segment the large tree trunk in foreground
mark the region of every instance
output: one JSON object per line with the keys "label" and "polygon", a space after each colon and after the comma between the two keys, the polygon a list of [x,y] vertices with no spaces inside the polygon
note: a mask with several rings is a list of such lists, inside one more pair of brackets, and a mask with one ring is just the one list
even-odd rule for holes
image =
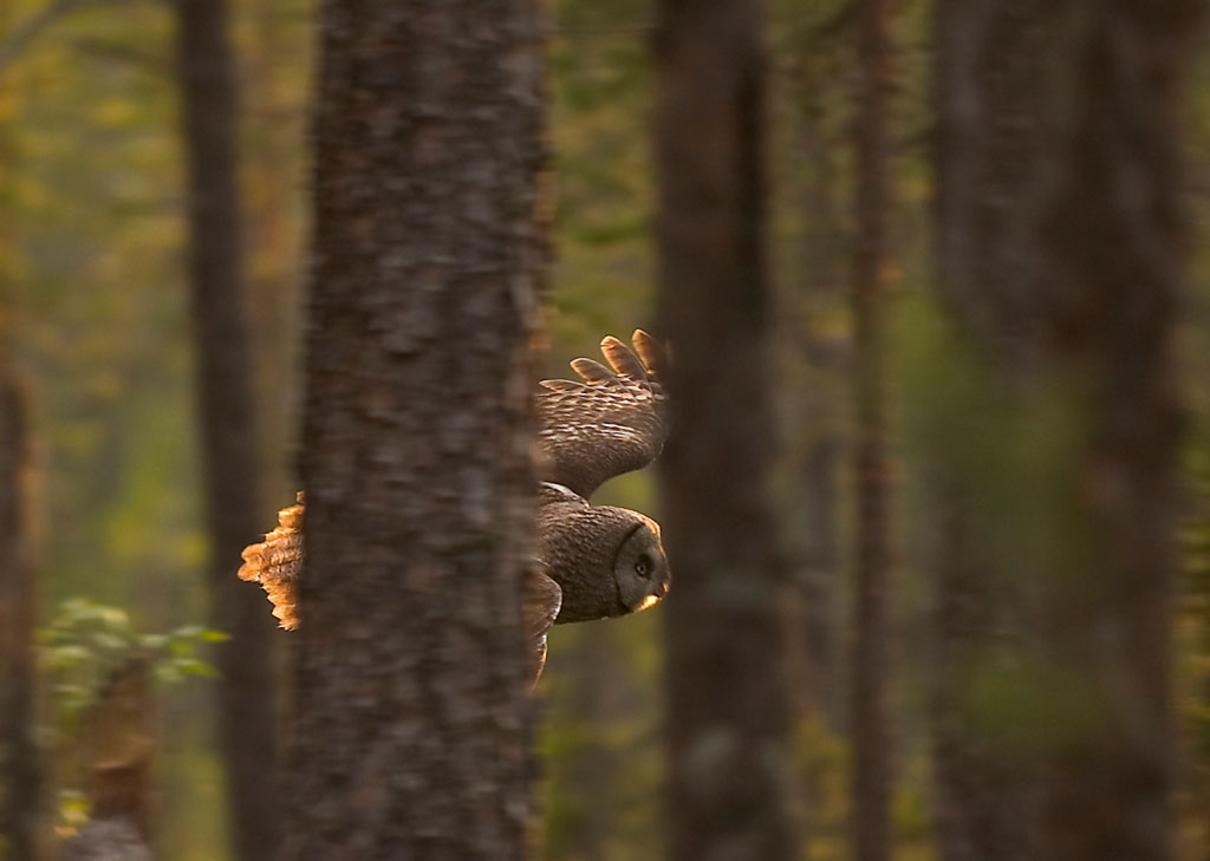
{"label": "large tree trunk in foreground", "polygon": [[695,861],[716,858],[773,860],[797,856],[783,791],[788,781],[787,700],[779,625],[774,522],[767,489],[773,437],[767,350],[772,328],[772,297],[766,275],[764,133],[766,64],[761,4],[753,1],[666,0],[658,33],[659,95],[656,117],[660,180],[661,319],[674,356],[670,380],[675,436],[663,454],[664,532],[677,585],[667,610],[670,777],[669,821],[671,857]]}
{"label": "large tree trunk in foreground", "polygon": [[[1012,427],[986,428],[977,459],[956,453],[951,465],[940,572],[946,619],[938,773],[945,859],[1168,859],[1171,855],[1170,607],[1173,561],[1173,461],[1178,409],[1171,352],[1182,263],[1182,218],[1176,141],[1179,82],[1199,4],[1196,0],[1030,3],[1001,0],[944,0],[938,7],[939,214],[941,267],[947,298],[962,334],[981,345],[977,391],[998,391],[1033,422],[1036,446],[1024,452]],[[1013,726],[995,725],[989,703],[1014,706]],[[1012,501],[997,517],[988,517],[988,502],[1006,490]],[[969,414],[959,417],[969,435],[981,419]],[[1039,773],[1035,780],[1018,767],[1032,759]],[[1036,665],[1046,670],[1012,680]]]}
{"label": "large tree trunk in foreground", "polygon": [[241,549],[265,527],[257,490],[258,463],[249,334],[246,320],[241,226],[236,155],[235,67],[228,39],[226,0],[182,0],[178,5],[178,56],[188,178],[189,220],[189,271],[195,327],[198,399],[207,528],[210,536],[209,584],[212,625],[231,634],[231,640],[219,647],[218,730],[226,771],[232,836],[238,859],[258,861],[271,855],[277,840],[278,818],[275,773],[275,729],[272,663],[273,625],[262,596],[235,578]]}
{"label": "large tree trunk in foreground", "polygon": [[[28,446],[26,412],[23,393],[8,365],[8,347],[0,341],[0,845],[14,861],[35,858],[39,788],[37,750],[34,741],[35,676],[34,641],[35,612],[33,575],[29,557],[24,479]],[[8,334],[6,321],[0,318],[0,339]]]}
{"label": "large tree trunk in foreground", "polygon": [[852,707],[851,713],[854,761],[852,834],[855,858],[859,861],[885,861],[891,854],[890,809],[891,764],[887,694],[888,596],[890,566],[889,481],[886,447],[882,278],[888,263],[886,225],[888,204],[886,124],[888,84],[888,0],[861,0],[858,30],[859,87],[854,128],[856,159],[856,252],[853,270],[853,297],[855,340],[854,388],[857,413],[854,468],[857,505],[856,540],[856,593],[853,610]]}
{"label": "large tree trunk in foreground", "polygon": [[296,721],[292,732],[287,858],[522,858],[528,814],[527,676],[520,615],[522,567],[530,545],[533,491],[527,413],[531,381],[527,346],[543,257],[535,222],[536,186],[543,159],[543,58],[538,10],[531,0],[373,3],[333,0],[325,5],[315,164],[315,258],[309,309],[303,469],[307,501],[307,555],[301,582]]}

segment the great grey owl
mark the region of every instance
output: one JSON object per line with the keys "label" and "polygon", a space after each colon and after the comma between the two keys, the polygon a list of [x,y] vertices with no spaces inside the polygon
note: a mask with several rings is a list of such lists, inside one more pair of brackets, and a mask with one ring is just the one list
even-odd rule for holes
{"label": "great grey owl", "polygon": [[[524,580],[523,615],[526,634],[532,647],[534,680],[540,674],[546,657],[546,635],[552,625],[625,615],[650,608],[669,591],[670,574],[658,523],[642,514],[623,508],[590,505],[589,497],[606,479],[647,466],[660,452],[667,434],[664,390],[658,378],[659,352],[654,340],[640,329],[632,335],[633,351],[612,335],[602,339],[600,349],[609,366],[581,357],[569,363],[581,380],[542,380],[535,399],[538,422],[536,469],[539,482],[534,560]],[[262,583],[283,629],[294,629],[298,623],[294,584],[302,565],[304,500],[300,492],[297,504],[279,511],[279,524],[263,541],[245,548],[239,578]]]}

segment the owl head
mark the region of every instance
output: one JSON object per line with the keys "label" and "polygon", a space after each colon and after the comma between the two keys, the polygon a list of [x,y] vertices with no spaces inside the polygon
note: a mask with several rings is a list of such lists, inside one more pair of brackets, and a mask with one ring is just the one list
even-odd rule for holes
{"label": "owl head", "polygon": [[670,573],[658,523],[636,512],[627,511],[638,521],[628,531],[618,547],[612,564],[613,576],[620,602],[630,612],[640,612],[659,602],[670,588]]}
{"label": "owl head", "polygon": [[639,512],[610,506],[589,506],[581,502],[577,504],[544,506],[539,512],[538,557],[562,590],[562,604],[556,623],[578,622],[625,615],[646,609],[658,602],[669,590],[670,575],[658,524]]}

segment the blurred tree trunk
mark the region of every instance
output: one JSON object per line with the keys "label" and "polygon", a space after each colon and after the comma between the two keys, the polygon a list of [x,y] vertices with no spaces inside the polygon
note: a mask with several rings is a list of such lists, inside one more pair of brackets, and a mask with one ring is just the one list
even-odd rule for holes
{"label": "blurred tree trunk", "polygon": [[766,73],[763,5],[753,0],[719,3],[702,0],[665,0],[656,43],[659,83],[656,128],[660,182],[661,320],[675,357],[670,378],[674,426],[681,431],[669,444],[662,460],[666,535],[678,590],[667,608],[670,850],[675,859],[748,858],[770,861],[796,856],[797,848],[786,807],[788,702],[779,627],[776,530],[769,498],[770,441],[774,436],[767,351],[772,331],[772,295],[766,271],[765,97]]}
{"label": "blurred tree trunk", "polygon": [[837,729],[844,709],[837,644],[841,557],[839,535],[840,484],[839,473],[845,449],[840,427],[848,346],[845,336],[838,336],[834,322],[846,296],[844,250],[849,245],[837,197],[837,139],[833,137],[840,40],[822,37],[812,29],[796,48],[792,79],[787,82],[797,119],[790,155],[796,168],[805,172],[798,209],[803,222],[801,282],[783,286],[777,327],[785,382],[779,405],[782,412],[785,467],[791,474],[783,515],[784,549],[796,591],[790,656],[792,686],[802,715],[817,715]]}
{"label": "blurred tree trunk", "polygon": [[315,243],[308,327],[303,469],[307,500],[307,558],[301,582],[296,715],[292,742],[286,858],[523,858],[530,807],[526,670],[520,622],[520,574],[531,541],[533,491],[527,414],[531,372],[528,348],[544,254],[535,221],[538,177],[543,164],[544,68],[539,10],[530,0],[372,3],[336,0],[324,5],[315,166]]}
{"label": "blurred tree trunk", "polygon": [[209,584],[213,626],[231,633],[231,640],[219,646],[218,730],[227,776],[229,814],[237,857],[246,861],[270,857],[276,844],[278,827],[272,653],[274,629],[262,596],[234,577],[241,549],[265,527],[256,483],[260,469],[252,388],[251,345],[245,311],[243,236],[236,153],[236,102],[234,61],[229,43],[227,6],[224,0],[181,0],[178,9],[178,56],[188,181],[189,219],[189,272],[195,328],[198,402],[207,524],[210,539]]}
{"label": "blurred tree trunk", "polygon": [[9,362],[7,309],[0,307],[0,845],[5,858],[20,861],[35,858],[39,791],[40,786],[37,751],[34,741],[35,675],[34,649],[35,591],[29,555],[24,482],[28,445],[24,396]]}
{"label": "blurred tree trunk", "polygon": [[84,753],[89,771],[88,780],[89,822],[60,848],[59,861],[152,861],[147,839],[152,828],[150,807],[152,762],[155,740],[151,728],[155,721],[156,704],[151,688],[150,664],[145,658],[137,657],[119,666],[105,680],[85,718],[79,746]]}
{"label": "blurred tree trunk", "polygon": [[[939,254],[945,297],[963,335],[978,344],[989,376],[980,388],[1004,392],[1018,408],[1047,421],[1044,445],[1028,454],[1043,480],[1017,489],[1010,522],[986,517],[991,470],[1011,461],[1012,434],[1000,430],[979,442],[982,458],[961,461],[947,482],[939,565],[941,644],[937,737],[942,856],[946,859],[1167,859],[1172,855],[1170,665],[1174,452],[1179,408],[1171,352],[1182,267],[1183,232],[1177,147],[1179,84],[1199,6],[1197,0],[1022,5],[1008,0],[942,0],[937,7]],[[987,696],[1004,696],[988,682],[1029,665],[1031,638],[1047,670],[1031,674],[1011,725],[988,731]],[[1009,651],[1013,657],[1000,668],[975,659]],[[1034,513],[1042,511],[1049,532],[1029,533]]]}
{"label": "blurred tree trunk", "polygon": [[[247,306],[250,325],[255,334],[252,359],[256,372],[255,396],[261,454],[260,487],[263,499],[290,501],[297,486],[298,419],[301,382],[298,378],[303,259],[304,153],[300,143],[304,138],[306,88],[299,86],[302,69],[310,68],[311,34],[309,15],[301,15],[299,0],[265,0],[251,5],[235,17],[248,23],[249,41],[241,55],[241,115],[245,121],[244,139],[252,143],[241,148],[247,242]],[[282,56],[291,56],[291,63],[282,63]]]}
{"label": "blurred tree trunk", "polygon": [[854,387],[857,417],[854,459],[857,510],[856,533],[856,594],[853,609],[853,639],[851,713],[854,758],[853,803],[853,847],[857,861],[885,861],[891,854],[889,803],[891,758],[887,708],[887,598],[890,558],[888,470],[885,437],[884,353],[882,279],[888,263],[886,224],[889,201],[887,186],[886,102],[889,85],[888,0],[860,0],[857,35],[859,77],[854,129],[856,184],[856,241],[853,274],[853,306],[855,341]]}

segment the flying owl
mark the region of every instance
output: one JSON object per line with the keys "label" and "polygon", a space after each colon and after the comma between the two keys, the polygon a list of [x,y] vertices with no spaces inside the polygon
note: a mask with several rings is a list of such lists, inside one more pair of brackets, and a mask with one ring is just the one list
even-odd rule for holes
{"label": "flying owl", "polygon": [[[669,591],[670,574],[658,522],[634,510],[590,504],[591,494],[609,478],[647,466],[660,452],[667,434],[665,394],[658,377],[659,351],[652,337],[640,329],[632,335],[633,350],[611,335],[602,340],[600,347],[608,366],[584,357],[569,363],[581,380],[542,380],[535,398],[538,421],[536,468],[538,480],[535,553],[523,585],[523,623],[532,651],[532,672],[535,682],[546,660],[546,635],[553,624],[589,621],[639,612],[657,603]],[[301,492],[296,504],[278,512],[279,524],[263,541],[245,548],[239,578],[261,583],[283,628],[292,630],[299,624],[295,587],[302,563],[304,502]]]}

